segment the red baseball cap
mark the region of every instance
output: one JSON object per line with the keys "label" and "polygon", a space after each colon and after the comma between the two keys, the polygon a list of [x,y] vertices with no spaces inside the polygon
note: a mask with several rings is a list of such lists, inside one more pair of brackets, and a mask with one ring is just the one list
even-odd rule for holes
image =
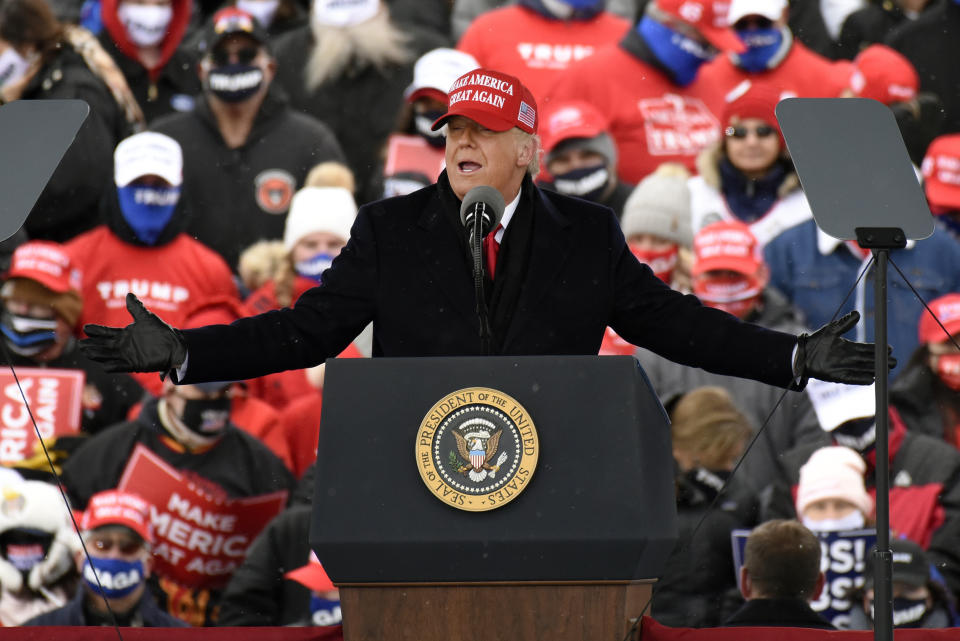
{"label": "red baseball cap", "polygon": [[754,118],[762,120],[776,129],[780,137],[781,147],[785,145],[775,111],[777,105],[782,98],[796,96],[792,91],[782,90],[770,84],[745,80],[728,93],[727,100],[723,115],[723,127],[730,127],[734,118],[742,120],[748,118]]}
{"label": "red baseball cap", "polygon": [[70,258],[61,245],[48,241],[30,241],[18,247],[12,255],[11,266],[6,275],[6,279],[22,278],[36,281],[55,293],[64,293],[71,290],[80,291],[80,272],[71,266]]}
{"label": "red baseball cap", "polygon": [[322,592],[334,590],[336,588],[326,573],[315,553],[311,551],[308,563],[305,565],[285,573],[284,577],[300,583],[313,591]]}
{"label": "red baseball cap", "polygon": [[950,134],[937,137],[929,146],[922,163],[922,171],[927,199],[931,207],[943,211],[960,210],[960,134]]}
{"label": "red baseball cap", "polygon": [[[960,293],[951,293],[938,298],[929,303],[929,307],[952,337],[960,331]],[[939,343],[949,340],[941,328],[929,311],[923,310],[918,329],[918,336],[921,343]]]}
{"label": "red baseball cap", "polygon": [[466,117],[493,131],[506,131],[516,127],[530,134],[536,134],[538,129],[537,108],[533,95],[516,77],[489,69],[478,68],[459,77],[451,86],[448,92],[449,105],[446,113],[433,123],[432,129],[436,130],[443,126],[450,117],[458,115]]}
{"label": "red baseball cap", "polygon": [[583,101],[555,101],[543,110],[541,135],[543,149],[549,153],[558,143],[571,138],[581,138],[590,139],[606,132],[607,126],[606,118],[593,106]]}
{"label": "red baseball cap", "polygon": [[849,80],[850,89],[859,97],[875,99],[886,105],[911,100],[916,96],[919,86],[919,77],[913,65],[903,55],[891,48],[880,44],[874,44],[862,50],[853,61],[854,69]]}
{"label": "red baseball cap", "polygon": [[749,227],[741,222],[715,222],[699,230],[694,238],[693,247],[695,256],[692,271],[692,276],[698,276],[707,272],[718,270],[729,270],[751,277],[755,277],[763,264],[757,241]]}
{"label": "red baseball cap", "polygon": [[739,52],[747,50],[744,44],[729,27],[727,18],[729,9],[729,2],[724,0],[655,0],[657,7],[662,11],[693,27],[718,49]]}
{"label": "red baseball cap", "polygon": [[81,530],[92,530],[102,526],[113,525],[125,526],[139,534],[145,541],[153,543],[154,539],[153,529],[150,516],[150,504],[138,495],[118,490],[106,490],[93,495],[90,499],[80,521]]}

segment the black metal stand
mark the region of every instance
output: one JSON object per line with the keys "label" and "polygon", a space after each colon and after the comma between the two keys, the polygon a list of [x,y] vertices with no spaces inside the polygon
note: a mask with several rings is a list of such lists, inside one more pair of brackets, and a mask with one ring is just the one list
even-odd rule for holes
{"label": "black metal stand", "polygon": [[478,213],[474,218],[473,225],[468,227],[468,242],[471,252],[473,267],[474,282],[476,301],[476,310],[478,315],[480,326],[481,351],[483,355],[493,355],[493,339],[484,289],[483,277],[484,273],[482,243],[483,239],[481,227],[481,223],[483,216]]}
{"label": "black metal stand", "polygon": [[892,552],[889,539],[889,435],[888,385],[889,381],[887,329],[887,266],[890,250],[906,247],[906,239],[903,231],[897,228],[856,228],[857,242],[863,249],[872,249],[875,259],[874,284],[874,325],[876,389],[876,463],[875,472],[877,549],[874,556],[874,640],[879,641],[893,641]]}

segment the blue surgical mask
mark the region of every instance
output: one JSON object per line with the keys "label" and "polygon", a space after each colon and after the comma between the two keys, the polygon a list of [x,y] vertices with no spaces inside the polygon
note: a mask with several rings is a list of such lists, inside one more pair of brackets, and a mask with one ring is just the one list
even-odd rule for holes
{"label": "blue surgical mask", "polygon": [[636,28],[661,64],[668,68],[672,74],[675,83],[680,86],[686,86],[692,83],[700,66],[715,55],[712,49],[688,37],[645,15]]}
{"label": "blue surgical mask", "polygon": [[311,619],[312,625],[317,626],[329,626],[340,625],[342,621],[341,606],[339,600],[335,600],[327,599],[314,593],[311,597],[310,603]]}
{"label": "blue surgical mask", "polygon": [[324,271],[331,266],[334,257],[326,253],[319,253],[306,260],[296,263],[295,268],[296,273],[303,277],[311,279],[315,281],[319,284],[322,282],[321,278]]}
{"label": "blue surgical mask", "polygon": [[[128,561],[123,559],[89,557],[84,563],[82,573],[84,581],[95,593],[99,593],[102,585],[104,597],[111,599],[116,599],[124,597],[134,592],[145,580],[144,566],[142,560]],[[99,575],[99,587],[97,580]]]}
{"label": "blue surgical mask", "polygon": [[117,189],[119,204],[124,218],[133,230],[139,240],[148,245],[155,244],[160,235],[166,227],[172,216],[180,196],[180,187],[156,187],[131,184]]}
{"label": "blue surgical mask", "polygon": [[17,315],[4,311],[0,316],[0,330],[10,350],[19,355],[29,357],[40,353],[52,346],[56,341],[57,319],[40,319]]}
{"label": "blue surgical mask", "polygon": [[446,112],[441,111],[430,111],[414,115],[414,125],[417,133],[423,137],[433,148],[445,148],[445,137],[444,133],[445,129],[442,127],[435,131],[431,130],[432,124]]}
{"label": "blue surgical mask", "polygon": [[749,29],[737,30],[737,35],[747,48],[745,52],[737,53],[737,65],[744,70],[751,72],[759,72],[771,68],[771,63],[780,51],[784,38],[784,34],[781,28],[773,26],[768,28]]}
{"label": "blue surgical mask", "polygon": [[610,174],[606,167],[602,165],[574,169],[554,176],[554,187],[559,193],[574,196],[595,202],[602,196],[610,181]]}

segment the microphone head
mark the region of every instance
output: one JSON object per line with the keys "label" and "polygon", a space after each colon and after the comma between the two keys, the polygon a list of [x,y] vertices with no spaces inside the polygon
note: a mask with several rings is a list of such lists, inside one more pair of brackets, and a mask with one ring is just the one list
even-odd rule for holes
{"label": "microphone head", "polygon": [[502,218],[505,208],[505,202],[500,192],[493,187],[482,185],[471,189],[463,199],[460,212],[461,222],[466,226],[468,214],[473,211],[476,204],[482,202],[485,206],[485,213],[491,220],[489,227],[483,225],[485,234],[494,229]]}

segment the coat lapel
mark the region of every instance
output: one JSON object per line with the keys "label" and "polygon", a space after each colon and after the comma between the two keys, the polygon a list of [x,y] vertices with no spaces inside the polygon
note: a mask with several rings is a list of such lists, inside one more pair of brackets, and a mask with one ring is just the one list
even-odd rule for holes
{"label": "coat lapel", "polygon": [[538,188],[534,191],[534,224],[530,258],[519,300],[506,336],[502,343],[502,351],[508,354],[511,342],[517,338],[519,332],[530,316],[568,258],[573,246],[572,221],[554,207]]}

